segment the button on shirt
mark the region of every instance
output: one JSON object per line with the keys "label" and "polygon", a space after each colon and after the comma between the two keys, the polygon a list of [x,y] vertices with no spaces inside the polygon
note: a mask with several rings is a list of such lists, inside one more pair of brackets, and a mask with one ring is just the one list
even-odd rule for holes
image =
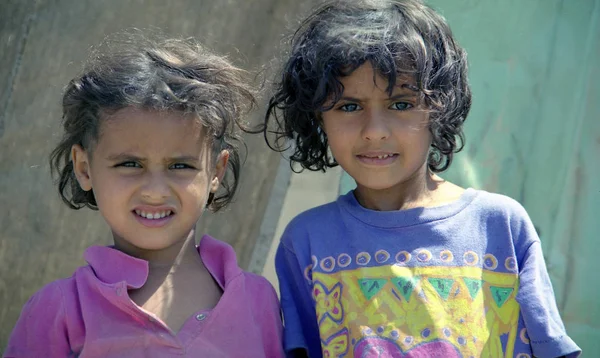
{"label": "button on shirt", "polygon": [[85,251],[85,258],[89,265],[79,268],[72,277],[50,283],[32,297],[25,305],[10,338],[4,357],[208,357],[283,357],[282,342],[282,328],[278,301],[274,289],[266,279],[241,270],[237,264],[235,253],[229,245],[205,235],[198,246],[198,252],[208,270],[223,290],[223,294],[217,305],[211,310],[201,310],[190,316],[178,333],[174,334],[153,314],[142,309],[129,298],[126,290],[140,288],[146,281],[148,274],[148,263],[109,247],[92,246]]}

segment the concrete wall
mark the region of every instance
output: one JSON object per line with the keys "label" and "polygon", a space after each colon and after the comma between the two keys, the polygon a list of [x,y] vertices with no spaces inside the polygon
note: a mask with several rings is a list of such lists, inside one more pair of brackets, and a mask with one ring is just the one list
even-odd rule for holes
{"label": "concrete wall", "polygon": [[[59,198],[50,178],[47,158],[50,150],[57,141],[60,128],[60,99],[63,86],[78,72],[90,46],[99,42],[106,34],[132,27],[158,27],[173,35],[194,36],[218,52],[228,54],[235,63],[249,70],[255,70],[269,64],[276,53],[289,20],[311,5],[311,1],[275,0],[182,0],[171,2],[159,0],[2,0],[0,4],[0,303],[0,352],[4,349],[9,334],[25,301],[45,283],[71,274],[77,266],[83,264],[82,251],[92,244],[109,244],[111,239],[108,229],[98,213],[87,210],[73,211],[65,207]],[[258,239],[272,240],[259,233],[280,156],[265,149],[261,135],[247,138],[249,153],[242,175],[241,189],[236,201],[228,211],[214,215],[206,214],[201,221],[200,230],[232,244],[236,250],[242,267],[248,267]],[[257,119],[262,115],[258,112],[253,116]]]}

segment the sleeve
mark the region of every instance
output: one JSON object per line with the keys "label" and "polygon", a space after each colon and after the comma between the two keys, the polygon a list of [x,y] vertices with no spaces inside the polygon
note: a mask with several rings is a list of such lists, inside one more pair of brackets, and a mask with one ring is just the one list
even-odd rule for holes
{"label": "sleeve", "polygon": [[259,303],[261,307],[258,312],[260,312],[259,319],[260,317],[261,332],[264,350],[266,357],[284,357],[283,346],[283,330],[280,307],[276,292],[271,284],[265,279],[261,277],[263,283],[261,292],[259,294],[264,298]]}
{"label": "sleeve", "polygon": [[579,357],[581,350],[567,334],[556,304],[554,293],[544,260],[540,241],[537,239],[529,246],[520,264],[519,276],[520,280],[517,297],[533,353],[537,357]]}
{"label": "sleeve", "polygon": [[285,245],[283,239],[277,250],[275,261],[275,266],[280,286],[281,304],[284,320],[284,345],[286,352],[290,353],[294,349],[302,348],[308,351],[310,357],[319,357],[322,355],[318,324],[310,287],[308,281],[304,276],[303,266],[299,261],[297,255]]}
{"label": "sleeve", "polygon": [[10,336],[3,358],[22,357],[68,357],[72,355],[68,338],[64,302],[62,292],[57,281],[48,285],[31,297],[24,306],[20,316]]}

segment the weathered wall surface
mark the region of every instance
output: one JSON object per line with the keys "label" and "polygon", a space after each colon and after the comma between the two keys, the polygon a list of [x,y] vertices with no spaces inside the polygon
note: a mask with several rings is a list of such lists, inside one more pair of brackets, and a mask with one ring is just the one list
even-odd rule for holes
{"label": "weathered wall surface", "polygon": [[[72,211],[62,204],[51,181],[47,159],[50,150],[57,141],[60,128],[60,101],[62,88],[80,69],[90,47],[103,39],[105,35],[131,27],[145,28],[157,27],[172,35],[194,36],[218,52],[228,55],[237,64],[249,70],[255,70],[268,63],[278,51],[282,36],[290,19],[311,5],[311,1],[273,0],[183,0],[172,2],[157,0],[5,0],[0,3],[0,320],[0,352],[4,345],[26,299],[44,284],[58,278],[70,275],[77,266],[83,264],[82,251],[92,244],[110,244],[111,236],[99,214],[88,210]],[[201,230],[232,244],[237,251],[242,267],[248,266],[280,157],[266,149],[261,136],[247,137],[249,153],[242,175],[241,189],[236,201],[227,212],[205,215],[201,221]],[[255,120],[261,116],[259,111],[254,114]]]}

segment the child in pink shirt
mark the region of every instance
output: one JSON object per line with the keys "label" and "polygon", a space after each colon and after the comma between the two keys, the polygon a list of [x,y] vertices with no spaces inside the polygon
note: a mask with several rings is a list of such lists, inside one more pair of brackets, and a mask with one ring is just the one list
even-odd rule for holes
{"label": "child in pink shirt", "polygon": [[115,242],[113,247],[90,247],[85,251],[86,266],[79,268],[71,277],[50,283],[35,294],[25,305],[10,338],[4,357],[283,357],[281,341],[282,328],[277,297],[271,285],[264,278],[242,271],[230,246],[207,235],[201,237],[199,245],[195,243],[196,224],[205,208],[217,210],[229,203],[236,188],[240,168],[238,127],[243,129],[242,116],[254,103],[252,91],[242,80],[242,72],[223,58],[188,40],[150,39],[136,33],[118,41],[109,40],[106,47],[95,52],[82,74],[70,82],[63,97],[64,137],[50,156],[61,198],[73,209],[87,207],[99,211],[110,227]]}

